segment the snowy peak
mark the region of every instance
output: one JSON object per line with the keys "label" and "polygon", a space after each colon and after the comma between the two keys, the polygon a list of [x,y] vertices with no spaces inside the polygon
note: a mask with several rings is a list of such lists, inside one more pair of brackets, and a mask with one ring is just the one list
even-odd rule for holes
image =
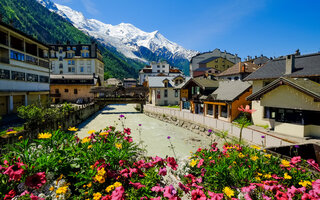
{"label": "snowy peak", "polygon": [[114,47],[128,58],[137,59],[144,62],[148,61],[143,55],[141,48],[146,48],[153,53],[157,53],[157,55],[161,55],[171,59],[186,59],[190,60],[190,58],[199,52],[185,49],[181,46],[167,39],[158,31],[154,31],[149,33],[142,30],[129,23],[121,23],[117,25],[113,25],[104,23],[95,19],[88,19],[80,12],[74,10],[67,6],[52,3],[50,0],[36,0],[51,11],[54,12],[71,21],[75,27],[76,27],[87,34],[95,38],[106,45]]}

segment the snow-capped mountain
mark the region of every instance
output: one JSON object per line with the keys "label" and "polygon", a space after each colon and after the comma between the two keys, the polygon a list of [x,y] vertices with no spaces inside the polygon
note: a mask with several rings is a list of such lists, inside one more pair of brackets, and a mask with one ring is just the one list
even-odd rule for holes
{"label": "snow-capped mountain", "polygon": [[170,41],[157,31],[149,33],[143,31],[131,24],[127,23],[123,23],[116,25],[107,24],[95,19],[88,19],[80,12],[74,10],[69,7],[53,3],[49,0],[36,0],[41,4],[49,9],[49,10],[58,14],[72,22],[74,26],[89,35],[95,38],[105,45],[113,47],[118,51],[127,57],[132,59],[136,59],[144,62],[153,61],[155,56],[160,59],[165,59],[174,64],[176,59],[179,62],[184,59],[190,60],[190,58],[199,52],[188,50],[177,44]]}

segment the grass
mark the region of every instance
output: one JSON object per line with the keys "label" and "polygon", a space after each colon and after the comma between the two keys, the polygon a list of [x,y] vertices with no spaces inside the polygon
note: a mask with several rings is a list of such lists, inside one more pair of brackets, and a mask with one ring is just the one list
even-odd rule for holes
{"label": "grass", "polygon": [[168,105],[170,106],[165,106],[163,107],[174,108],[180,108],[180,106],[178,105]]}
{"label": "grass", "polygon": [[265,124],[267,125],[255,124],[255,126],[261,127],[265,129],[268,129],[269,127],[269,125]]}

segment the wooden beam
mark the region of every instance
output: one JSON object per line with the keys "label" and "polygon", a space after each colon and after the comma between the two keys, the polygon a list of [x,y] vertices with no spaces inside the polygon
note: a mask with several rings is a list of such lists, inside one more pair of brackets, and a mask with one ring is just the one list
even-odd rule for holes
{"label": "wooden beam", "polygon": [[204,104],[208,104],[217,105],[224,105],[222,106],[228,105],[226,103],[216,102],[204,102]]}

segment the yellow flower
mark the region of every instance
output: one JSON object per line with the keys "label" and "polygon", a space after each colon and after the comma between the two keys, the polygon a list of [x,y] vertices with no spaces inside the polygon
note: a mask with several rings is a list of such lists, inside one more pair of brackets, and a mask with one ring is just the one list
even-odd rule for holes
{"label": "yellow flower", "polygon": [[66,194],[66,193],[68,190],[68,186],[63,186],[61,187],[60,187],[56,190],[56,194]]}
{"label": "yellow flower", "polygon": [[290,162],[286,160],[281,160],[281,164],[285,167],[290,167]]}
{"label": "yellow flower", "polygon": [[23,136],[19,136],[18,140],[19,138],[19,140],[23,139]]}
{"label": "yellow flower", "polygon": [[87,137],[86,137],[82,139],[81,143],[86,143],[91,141],[91,139]]}
{"label": "yellow flower", "polygon": [[270,174],[266,174],[265,173],[264,178],[269,179],[272,177]]}
{"label": "yellow flower", "polygon": [[239,158],[242,158],[246,156],[240,152],[238,155]]}
{"label": "yellow flower", "polygon": [[114,189],[116,187],[114,185],[110,185],[104,190],[108,193]]}
{"label": "yellow flower", "polygon": [[91,165],[90,168],[93,169],[94,169],[94,165]]}
{"label": "yellow flower", "polygon": [[59,126],[57,127],[60,129],[63,127]]}
{"label": "yellow flower", "polygon": [[193,167],[197,164],[197,160],[192,159],[190,163],[190,166]]}
{"label": "yellow flower", "polygon": [[91,181],[88,185],[87,183],[87,187],[90,188],[92,185]]}
{"label": "yellow flower", "polygon": [[94,193],[93,196],[93,200],[100,200],[100,199],[102,196],[102,194],[98,192],[96,193]]}
{"label": "yellow flower", "polygon": [[255,161],[260,157],[257,156],[251,156],[251,160]]}
{"label": "yellow flower", "polygon": [[284,179],[292,179],[292,177],[286,173],[284,175]]}
{"label": "yellow flower", "polygon": [[52,133],[51,135],[48,131],[47,133],[42,133],[38,134],[38,139],[48,139],[52,137]]}
{"label": "yellow flower", "polygon": [[69,127],[70,128],[67,130],[71,131],[75,131],[73,132],[78,131],[78,128],[73,127]]}
{"label": "yellow flower", "polygon": [[302,181],[302,179],[299,183],[299,185],[304,186],[302,187],[307,187],[312,185],[313,184],[309,181]]}
{"label": "yellow flower", "polygon": [[91,134],[90,135],[96,132],[95,130],[91,130],[87,132],[89,133],[87,134]]}
{"label": "yellow flower", "polygon": [[270,159],[271,158],[271,154],[265,154],[264,156]]}
{"label": "yellow flower", "polygon": [[103,176],[107,173],[106,172],[104,168],[100,168],[102,169],[98,170],[98,175]]}
{"label": "yellow flower", "polygon": [[223,193],[225,193],[230,199],[233,195],[234,197],[234,192],[230,187],[226,187],[223,189]]}
{"label": "yellow flower", "polygon": [[94,178],[94,180],[99,182],[100,183],[104,183],[105,181],[105,180],[104,176],[96,175]]}
{"label": "yellow flower", "polygon": [[115,145],[117,149],[122,149],[122,144],[120,143],[116,143]]}
{"label": "yellow flower", "polygon": [[83,188],[87,187],[85,186],[87,185],[83,185]]}
{"label": "yellow flower", "polygon": [[262,173],[259,173],[258,171],[257,176],[262,176]]}
{"label": "yellow flower", "polygon": [[255,145],[251,145],[251,147],[257,150],[260,150],[262,148],[260,147]]}
{"label": "yellow flower", "polygon": [[116,182],[113,184],[115,188],[120,187],[123,185],[119,182]]}
{"label": "yellow flower", "polygon": [[235,161],[233,161],[233,164],[237,164],[237,162]]}
{"label": "yellow flower", "polygon": [[17,133],[17,131],[10,131],[5,133],[8,135],[13,134],[15,134]]}
{"label": "yellow flower", "polygon": [[207,158],[210,160],[213,158],[211,157]]}
{"label": "yellow flower", "polygon": [[260,177],[256,177],[254,178],[258,181],[261,181],[261,178]]}
{"label": "yellow flower", "polygon": [[100,136],[104,136],[109,134],[109,132],[103,132],[99,133]]}
{"label": "yellow flower", "polygon": [[89,149],[93,147],[92,145],[89,145],[88,148]]}
{"label": "yellow flower", "polygon": [[51,191],[55,190],[54,189],[54,187],[53,186],[48,189]]}

